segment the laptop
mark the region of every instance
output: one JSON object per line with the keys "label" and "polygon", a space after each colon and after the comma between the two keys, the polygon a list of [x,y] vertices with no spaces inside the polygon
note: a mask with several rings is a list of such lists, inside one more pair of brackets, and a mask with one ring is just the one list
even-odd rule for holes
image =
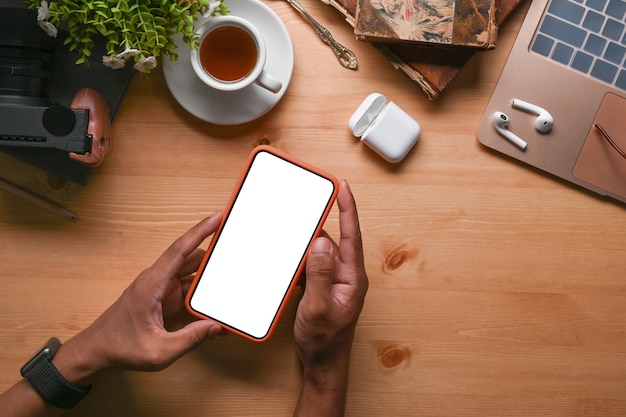
{"label": "laptop", "polygon": [[[483,117],[477,133],[478,141],[489,148],[603,196],[626,203],[626,158],[618,150],[626,151],[626,0],[533,0]],[[514,99],[522,100],[548,110],[554,119],[554,125],[548,133],[541,133],[534,127],[537,115],[511,106]],[[509,130],[528,144],[524,149],[507,140],[494,126],[495,112],[504,112],[510,120]]]}

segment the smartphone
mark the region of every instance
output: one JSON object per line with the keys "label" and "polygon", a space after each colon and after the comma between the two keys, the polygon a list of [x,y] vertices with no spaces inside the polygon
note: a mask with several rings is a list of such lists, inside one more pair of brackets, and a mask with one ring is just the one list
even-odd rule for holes
{"label": "smartphone", "polygon": [[308,249],[313,240],[318,236],[336,198],[339,186],[335,177],[290,156],[270,146],[262,145],[253,150],[227,207],[222,222],[214,236],[186,297],[187,308],[196,317],[213,319],[229,330],[252,340],[261,342],[269,338],[304,267]]}

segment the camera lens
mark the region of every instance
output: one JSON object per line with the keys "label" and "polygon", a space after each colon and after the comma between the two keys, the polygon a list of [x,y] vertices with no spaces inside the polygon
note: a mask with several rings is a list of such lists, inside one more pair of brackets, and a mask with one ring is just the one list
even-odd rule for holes
{"label": "camera lens", "polygon": [[48,36],[37,24],[37,11],[22,8],[0,7],[0,104],[47,105],[47,86],[50,73],[52,59],[56,42],[54,38]]}

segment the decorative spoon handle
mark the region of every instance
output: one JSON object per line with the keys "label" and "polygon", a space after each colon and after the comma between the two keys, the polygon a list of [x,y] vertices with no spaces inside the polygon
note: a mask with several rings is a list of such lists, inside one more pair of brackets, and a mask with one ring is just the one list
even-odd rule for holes
{"label": "decorative spoon handle", "polygon": [[351,69],[357,69],[358,64],[356,56],[352,51],[345,47],[335,40],[329,30],[316,21],[304,8],[297,0],[287,0],[287,2],[293,6],[297,11],[301,13],[314,28],[323,41],[329,45],[335,54],[340,63],[345,67]]}

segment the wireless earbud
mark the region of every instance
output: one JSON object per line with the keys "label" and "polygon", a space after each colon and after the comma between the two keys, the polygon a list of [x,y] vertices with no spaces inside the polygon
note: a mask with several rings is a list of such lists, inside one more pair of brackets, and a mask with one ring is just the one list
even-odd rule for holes
{"label": "wireless earbud", "polygon": [[509,117],[505,114],[501,112],[495,112],[493,116],[493,122],[494,126],[499,133],[501,135],[517,146],[523,150],[527,147],[527,142],[526,142],[507,129],[510,123]]}
{"label": "wireless earbud", "polygon": [[530,113],[538,115],[535,122],[535,126],[537,130],[543,133],[549,132],[553,126],[554,120],[552,116],[548,111],[543,108],[516,98],[512,100],[512,107],[518,109],[523,110]]}

